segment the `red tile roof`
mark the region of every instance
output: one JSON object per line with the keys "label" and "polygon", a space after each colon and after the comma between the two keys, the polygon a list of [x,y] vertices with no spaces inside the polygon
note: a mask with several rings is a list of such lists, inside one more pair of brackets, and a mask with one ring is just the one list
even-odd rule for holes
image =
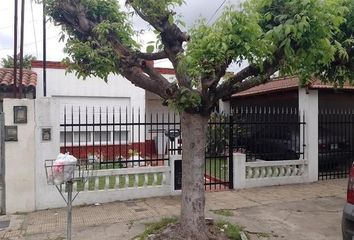
{"label": "red tile roof", "polygon": [[[324,83],[319,80],[316,80],[312,82],[309,87],[311,88],[309,89],[330,89],[334,88],[334,87],[333,83]],[[353,90],[354,90],[354,85],[349,83],[350,82],[345,82],[342,88],[340,89]],[[340,88],[339,85],[338,88]]]}
{"label": "red tile roof", "polygon": [[[259,85],[244,91],[232,95],[233,98],[250,96],[266,94],[283,91],[288,91],[296,89],[299,87],[299,81],[298,77],[294,76],[289,76],[287,77],[275,78],[272,80],[264,84]],[[308,88],[311,89],[330,89],[334,88],[334,87],[333,83],[324,83],[319,80],[315,80],[308,84]],[[347,84],[346,82],[342,88],[342,89],[349,90],[354,90],[354,86],[347,82]]]}
{"label": "red tile roof", "polygon": [[[0,68],[0,86],[3,87],[9,87],[13,85],[14,85],[14,70],[10,68]],[[37,74],[33,71],[27,69],[23,69],[23,74],[22,83],[25,88],[33,87],[34,88],[36,86],[37,82]],[[19,69],[17,72],[17,78],[18,83],[20,82],[19,77]]]}
{"label": "red tile roof", "polygon": [[256,95],[275,92],[297,89],[299,85],[299,79],[296,77],[285,77],[281,78],[276,78],[264,84],[259,85],[244,91],[235,94],[231,96],[233,97],[240,97]]}

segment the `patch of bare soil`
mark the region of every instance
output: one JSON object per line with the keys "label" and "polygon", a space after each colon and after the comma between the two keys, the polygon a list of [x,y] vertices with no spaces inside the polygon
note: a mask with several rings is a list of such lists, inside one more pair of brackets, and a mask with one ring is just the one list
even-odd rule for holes
{"label": "patch of bare soil", "polygon": [[[157,234],[153,234],[148,237],[149,240],[198,240],[196,239],[188,238],[184,236],[179,224],[175,223],[176,224],[170,224],[161,232]],[[209,240],[226,240],[230,239],[225,235],[225,233],[220,231],[218,227],[213,224],[207,224],[208,232],[208,236]]]}

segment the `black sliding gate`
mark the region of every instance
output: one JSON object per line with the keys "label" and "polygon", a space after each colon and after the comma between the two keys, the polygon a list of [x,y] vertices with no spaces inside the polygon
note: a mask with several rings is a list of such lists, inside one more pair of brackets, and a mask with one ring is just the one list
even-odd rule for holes
{"label": "black sliding gate", "polygon": [[354,134],[354,110],[325,109],[321,109],[319,115],[319,137],[318,141],[319,153],[319,180],[342,178],[348,177],[351,164],[354,158],[354,144],[353,140]]}

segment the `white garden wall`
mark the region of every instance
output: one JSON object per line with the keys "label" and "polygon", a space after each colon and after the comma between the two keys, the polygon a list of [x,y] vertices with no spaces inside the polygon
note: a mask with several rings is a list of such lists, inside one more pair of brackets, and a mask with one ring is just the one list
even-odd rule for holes
{"label": "white garden wall", "polygon": [[[23,212],[49,208],[64,207],[65,203],[54,186],[47,185],[44,163],[48,159],[55,159],[59,152],[60,146],[60,123],[62,115],[60,109],[62,98],[43,98],[32,100],[4,99],[5,125],[18,125],[18,142],[5,142],[6,170],[5,178],[6,182],[6,213]],[[316,102],[316,92],[308,94],[302,91],[304,100],[300,103],[300,107],[306,115],[306,136],[304,137],[306,145],[304,160],[285,161],[245,162],[245,156],[237,153],[233,158],[234,164],[234,188],[239,189],[243,188],[285,184],[309,182],[317,180],[318,151],[317,134],[318,123],[312,119],[317,119],[318,110]],[[170,160],[171,166],[150,167],[110,170],[102,170],[96,173],[82,188],[74,204],[92,204],[98,202],[106,202],[156,196],[167,196],[181,193],[173,190],[173,161],[181,158],[181,156],[176,156]],[[27,116],[28,122],[23,124],[13,124],[13,106],[27,106]],[[51,141],[42,141],[42,128],[51,129]],[[76,189],[81,188],[75,184]]]}
{"label": "white garden wall", "polygon": [[254,162],[246,162],[246,155],[241,153],[235,153],[233,156],[233,173],[234,189],[241,189],[245,188],[258,187],[280,185],[291,184],[304,183],[309,182],[309,176],[308,161],[304,160],[295,160],[273,161],[263,161],[259,160]]}
{"label": "white garden wall", "polygon": [[[4,99],[3,104],[3,110],[5,114],[5,126],[17,126],[18,130],[18,141],[7,141],[5,144],[5,168],[6,198],[6,211],[11,213],[16,212],[33,211],[36,207],[36,203],[35,188],[36,190],[35,173],[36,169],[35,162],[36,157],[35,152],[36,148],[34,138],[35,121],[34,117],[35,105],[33,100]],[[26,106],[28,114],[27,119],[27,123],[19,124],[14,124],[13,106]]]}
{"label": "white garden wall", "polygon": [[[7,188],[6,197],[6,213],[25,212],[49,208],[64,207],[65,203],[54,186],[47,185],[44,164],[46,160],[56,158],[59,152],[60,146],[59,138],[60,122],[60,100],[56,98],[44,98],[33,100],[20,100],[8,99],[4,100],[5,125],[13,125],[13,106],[27,106],[28,114],[28,122],[25,124],[18,124],[18,142],[5,142],[6,156],[6,184]],[[92,204],[98,202],[106,202],[156,196],[166,196],[171,195],[170,178],[170,166],[163,167],[146,167],[126,169],[118,169],[109,171],[105,170],[101,170],[95,173],[86,184],[75,200],[74,205],[83,204]],[[42,141],[42,128],[51,129],[51,140],[47,141]],[[116,182],[112,185],[112,179]]]}

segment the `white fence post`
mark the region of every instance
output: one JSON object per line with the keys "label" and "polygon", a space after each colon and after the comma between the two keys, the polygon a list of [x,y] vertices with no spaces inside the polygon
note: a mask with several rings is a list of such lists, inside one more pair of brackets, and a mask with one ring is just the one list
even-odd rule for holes
{"label": "white fence post", "polygon": [[5,126],[4,119],[4,113],[2,112],[0,112],[0,178],[1,176],[0,182],[1,180],[0,189],[0,195],[1,193],[0,200],[1,214],[6,214],[6,197],[5,190],[6,192],[5,177],[5,143],[4,138],[5,140],[4,127]]}
{"label": "white fence post", "polygon": [[[35,107],[34,100],[24,99],[4,99],[3,105],[3,109],[5,116],[5,126],[17,126],[17,141],[5,141],[5,175],[6,191],[5,195],[6,201],[6,213],[22,212],[26,212],[35,210],[35,124],[34,109]],[[27,121],[24,123],[14,123],[14,106],[23,106],[27,108]]]}
{"label": "white fence post", "polygon": [[246,176],[245,174],[246,170],[245,169],[246,159],[246,155],[242,153],[234,153],[233,156],[233,183],[234,189],[241,189],[245,187]]}
{"label": "white fence post", "polygon": [[230,114],[230,101],[227,101],[219,100],[219,111],[225,114]]}
{"label": "white fence post", "polygon": [[[60,151],[60,118],[62,117],[60,114],[60,107],[58,99],[54,98],[41,98],[35,100],[35,110],[36,132],[36,209],[42,209],[60,207],[66,206],[54,186],[49,186],[46,181],[46,177],[44,165],[45,160],[56,158]],[[42,140],[42,128],[47,128],[51,129],[51,140],[47,141]]]}
{"label": "white fence post", "polygon": [[[303,88],[299,88],[299,108],[300,112],[305,114],[305,146],[306,144],[304,157],[308,162],[308,177],[310,182],[318,181],[318,111],[318,90],[311,90],[305,91],[307,90]],[[300,142],[300,147],[302,147],[303,142]],[[300,137],[300,141],[302,141],[303,137]]]}

